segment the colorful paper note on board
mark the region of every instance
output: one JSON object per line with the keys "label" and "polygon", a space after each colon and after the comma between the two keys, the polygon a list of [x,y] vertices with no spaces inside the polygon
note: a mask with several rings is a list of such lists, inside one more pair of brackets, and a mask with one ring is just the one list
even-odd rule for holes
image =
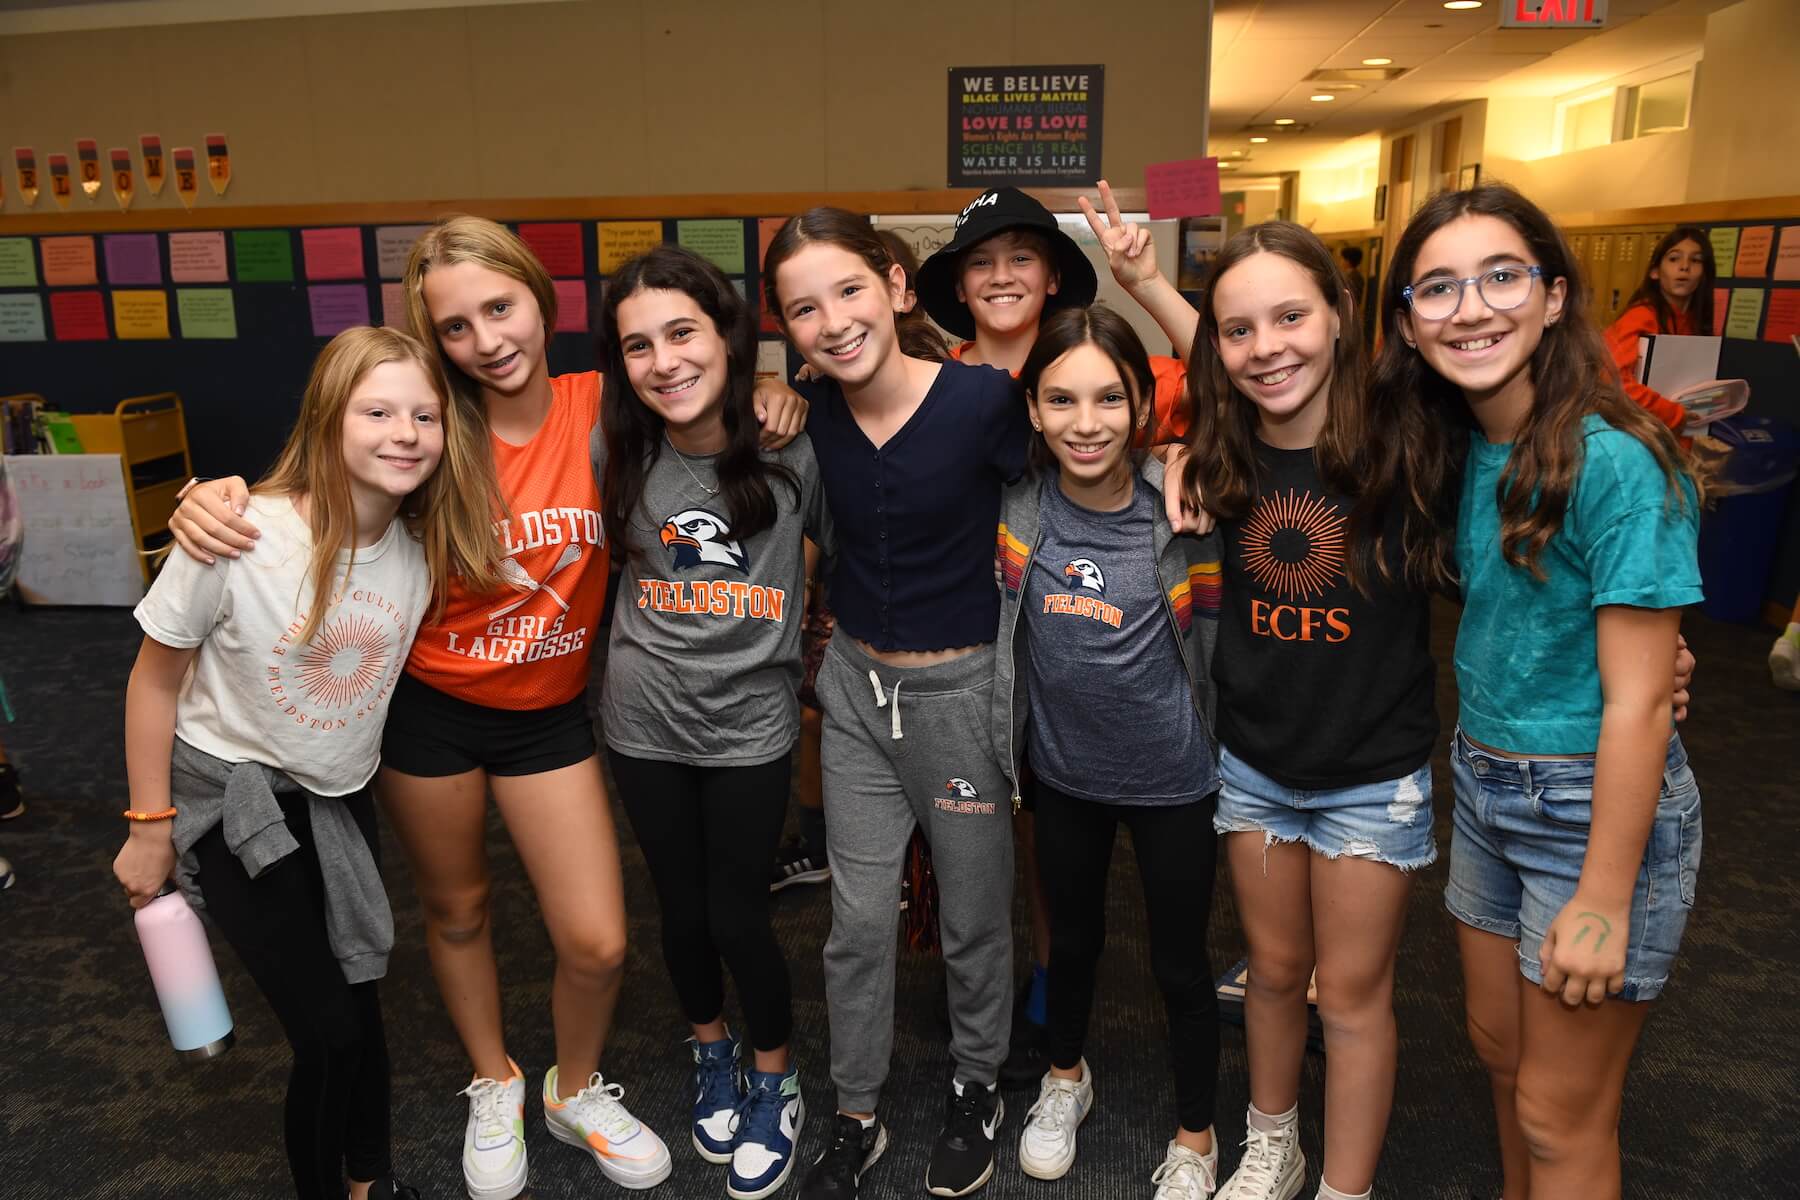
{"label": "colorful paper note on board", "polygon": [[661,244],[663,239],[663,224],[659,221],[597,222],[598,273],[609,276],[627,261]]}
{"label": "colorful paper note on board", "polygon": [[735,219],[680,220],[678,224],[678,244],[706,258],[727,275],[740,275],[744,273],[745,266],[743,221]]}
{"label": "colorful paper note on board", "polygon": [[1767,275],[1769,258],[1773,246],[1774,230],[1771,225],[1745,227],[1741,231],[1733,276],[1744,278],[1761,278]]}
{"label": "colorful paper note on board", "polygon": [[425,225],[402,225],[398,226],[377,226],[375,233],[379,276],[384,279],[401,279],[413,245],[429,227]]}
{"label": "colorful paper note on board", "polygon": [[230,288],[179,288],[177,292],[177,306],[182,338],[187,339],[230,340],[238,337],[233,294]]}
{"label": "colorful paper note on board", "polygon": [[553,332],[585,332],[589,329],[588,290],[586,281],[582,279],[558,279],[553,281],[557,302],[557,317]]}
{"label": "colorful paper note on board", "polygon": [[160,284],[162,280],[161,254],[157,234],[107,234],[103,239],[108,282],[114,286]]}
{"label": "colorful paper note on board", "polygon": [[310,285],[308,290],[314,337],[331,337],[350,327],[369,324],[368,290],[362,285],[333,284],[329,285]]}
{"label": "colorful paper note on board", "polygon": [[106,340],[109,336],[104,301],[99,291],[60,291],[50,293],[50,308],[55,341]]}
{"label": "colorful paper note on board", "polygon": [[1800,333],[1800,288],[1784,288],[1771,290],[1763,333],[1763,340],[1775,342],[1784,342]]}
{"label": "colorful paper note on board", "polygon": [[35,293],[0,295],[0,342],[41,342],[47,339],[41,298]]}
{"label": "colorful paper note on board", "polygon": [[98,283],[94,239],[89,234],[40,238],[39,244],[45,285],[54,287],[88,285]]}
{"label": "colorful paper note on board", "polygon": [[301,232],[306,276],[310,280],[329,280],[360,279],[364,277],[362,231],[360,227],[305,228]]}
{"label": "colorful paper note on board", "polygon": [[1730,338],[1755,339],[1758,335],[1758,327],[1761,321],[1764,296],[1764,288],[1733,288],[1731,294],[1724,335]]}
{"label": "colorful paper note on board", "polygon": [[385,282],[381,284],[382,326],[409,332],[410,327],[404,285],[396,282]]}
{"label": "colorful paper note on board", "polygon": [[1709,230],[1708,234],[1714,253],[1714,260],[1718,271],[1722,274],[1735,265],[1739,232],[1738,227],[1716,227]]}
{"label": "colorful paper note on board", "polygon": [[172,232],[168,236],[171,281],[178,283],[222,282],[228,281],[227,258],[223,231],[204,231],[200,232]]}
{"label": "colorful paper note on board", "polygon": [[[759,275],[766,260],[770,243],[788,219],[763,217],[758,219],[758,243],[757,260]],[[760,316],[760,330],[766,333],[780,333],[780,327],[773,312],[769,309],[766,297],[766,280],[759,286],[757,299]]]}
{"label": "colorful paper note on board", "polygon": [[579,277],[585,274],[581,225],[574,222],[555,223],[523,223],[518,226],[518,235],[540,260],[548,274],[554,277]]}
{"label": "colorful paper note on board", "polygon": [[1720,336],[1724,334],[1730,298],[1728,288],[1714,288],[1714,316],[1712,336]]}
{"label": "colorful paper note on board", "polygon": [[1774,267],[1773,278],[1780,280],[1800,280],[1800,225],[1789,225],[1782,228]]}
{"label": "colorful paper note on board", "polygon": [[166,339],[170,336],[167,296],[163,290],[114,290],[112,294],[115,336],[122,340],[143,340]]}
{"label": "colorful paper note on board", "polygon": [[23,237],[0,237],[0,287],[35,287],[38,283],[35,258],[31,239]]}
{"label": "colorful paper note on board", "polygon": [[236,267],[236,276],[239,282],[293,282],[293,269],[291,235],[286,229],[272,230],[235,230],[232,235],[233,251]]}
{"label": "colorful paper note on board", "polygon": [[1217,157],[1202,158],[1150,164],[1145,169],[1148,215],[1155,220],[1219,215],[1222,205]]}

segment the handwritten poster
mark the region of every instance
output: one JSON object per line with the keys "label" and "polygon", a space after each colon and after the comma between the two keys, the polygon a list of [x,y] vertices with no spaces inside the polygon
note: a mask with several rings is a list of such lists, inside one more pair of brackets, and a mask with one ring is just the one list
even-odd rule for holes
{"label": "handwritten poster", "polygon": [[580,224],[572,222],[552,223],[523,223],[518,226],[518,235],[532,250],[552,277],[578,277],[586,274]]}
{"label": "handwritten poster", "polygon": [[292,282],[294,278],[291,237],[287,229],[269,230],[233,230],[232,241],[237,277],[240,282]]}
{"label": "handwritten poster", "polygon": [[678,244],[706,258],[727,275],[741,275],[744,271],[744,229],[742,219],[682,220],[678,222],[677,236]]}
{"label": "handwritten poster", "polygon": [[50,308],[55,341],[106,340],[109,336],[105,307],[101,293],[97,291],[60,291],[50,293]]}
{"label": "handwritten poster", "polygon": [[326,284],[308,286],[309,302],[314,337],[331,337],[351,327],[368,324],[370,317],[367,289],[361,285]]}
{"label": "handwritten poster", "polygon": [[1780,280],[1800,280],[1800,225],[1789,225],[1782,228],[1774,267],[1773,278]]}
{"label": "handwritten poster", "polygon": [[1773,245],[1774,231],[1771,225],[1745,227],[1741,231],[1735,266],[1732,275],[1744,278],[1760,278],[1767,276],[1769,258]]}
{"label": "handwritten poster", "polygon": [[169,339],[170,333],[167,297],[164,291],[158,290],[116,290],[112,292],[114,326],[116,337],[122,340],[142,340]]}
{"label": "handwritten poster", "polygon": [[360,227],[305,228],[301,232],[306,277],[310,280],[360,279],[364,277],[362,234]]}
{"label": "handwritten poster", "polygon": [[1713,309],[1714,315],[1712,336],[1723,336],[1725,328],[1730,299],[1729,288],[1715,288],[1713,293],[1714,297]]}
{"label": "handwritten poster", "polygon": [[1721,274],[1732,269],[1736,261],[1739,229],[1734,227],[1716,227],[1707,231],[1713,250],[1716,267]]}
{"label": "handwritten poster", "polygon": [[39,242],[45,284],[54,287],[92,285],[98,282],[94,238],[87,235],[44,237]]}
{"label": "handwritten poster", "polygon": [[35,259],[31,239],[23,237],[2,237],[0,241],[0,287],[36,287],[38,282]]}
{"label": "handwritten poster", "polygon": [[408,314],[404,285],[396,282],[383,282],[381,286],[382,326],[410,332],[410,320]]}
{"label": "handwritten poster", "polygon": [[0,342],[40,342],[47,339],[41,298],[35,293],[0,294]]}
{"label": "handwritten poster", "polygon": [[224,282],[228,280],[227,260],[224,235],[222,231],[173,232],[168,235],[171,281],[178,283]]}
{"label": "handwritten poster", "polygon": [[582,279],[558,279],[553,281],[557,300],[557,317],[553,332],[585,332],[589,329],[588,290],[586,281]]}
{"label": "handwritten poster", "polygon": [[1764,298],[1764,288],[1733,288],[1731,294],[1725,328],[1725,336],[1731,338],[1754,339],[1758,336],[1758,327],[1761,321]]}
{"label": "handwritten poster", "polygon": [[430,226],[422,225],[401,225],[397,226],[378,226],[375,231],[378,273],[382,279],[402,279],[413,244]]}
{"label": "handwritten poster", "polygon": [[1020,67],[953,67],[948,70],[948,183],[950,187],[1025,186],[1085,186],[1096,182],[1100,173],[1104,66],[1094,64]]}
{"label": "handwritten poster", "polygon": [[140,234],[106,234],[103,239],[108,282],[114,285],[148,285],[162,283],[161,254],[157,235],[153,233]]}
{"label": "handwritten poster", "polygon": [[1154,220],[1218,215],[1222,211],[1218,159],[1213,156],[1180,161],[1148,164],[1145,169],[1148,215]]}
{"label": "handwritten poster", "polygon": [[233,294],[230,288],[178,288],[177,293],[177,305],[182,337],[188,339],[228,340],[236,339],[238,335]]}
{"label": "handwritten poster", "polygon": [[1774,289],[1770,294],[1763,337],[1767,341],[1784,342],[1796,335],[1800,335],[1800,288]]}
{"label": "handwritten poster", "polygon": [[661,221],[620,221],[597,223],[599,274],[611,274],[627,261],[661,244],[663,239],[663,226]]}

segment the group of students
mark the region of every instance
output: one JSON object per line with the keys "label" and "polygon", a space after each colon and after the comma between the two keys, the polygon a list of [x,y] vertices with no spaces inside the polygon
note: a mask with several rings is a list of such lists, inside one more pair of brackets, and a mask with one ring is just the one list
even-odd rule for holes
{"label": "group of students", "polygon": [[[892,1047],[900,881],[911,835],[923,831],[937,883],[953,1069],[925,1182],[931,1195],[966,1196],[993,1177],[1013,1014],[1011,909],[1016,814],[1040,903],[1046,1064],[1018,1139],[1021,1170],[1051,1180],[1068,1172],[1097,1094],[1087,1052],[1113,837],[1130,828],[1144,888],[1153,971],[1167,1011],[1178,1120],[1152,1181],[1157,1200],[1294,1200],[1307,1180],[1296,1127],[1309,979],[1315,976],[1328,1059],[1322,1198],[1368,1196],[1387,1127],[1397,1052],[1391,984],[1412,871],[1435,860],[1428,759],[1436,739],[1428,596],[1459,596],[1455,830],[1447,905],[1459,923],[1471,1037],[1493,1080],[1507,1198],[1618,1195],[1617,1123],[1625,1069],[1648,1005],[1665,984],[1695,892],[1700,800],[1672,725],[1680,607],[1697,601],[1697,481],[1671,431],[1622,395],[1562,237],[1529,200],[1496,185],[1431,198],[1400,238],[1381,300],[1385,337],[1372,371],[1342,274],[1310,231],[1273,221],[1234,234],[1213,264],[1198,314],[1158,272],[1146,228],[1123,221],[1102,184],[1104,216],[1083,204],[1116,278],[1165,329],[1179,357],[1158,360],[1096,295],[1094,268],[1041,205],[1010,188],[982,194],[914,279],[861,215],[817,207],[784,223],[762,264],[766,301],[813,383],[756,385],[754,312],[713,265],[677,247],[656,248],[613,275],[597,317],[604,370],[551,378],[545,360],[557,297],[540,263],[505,227],[472,216],[442,219],[413,248],[404,283],[413,331],[352,329],[322,351],[286,449],[264,481],[201,484],[172,523],[181,544],[137,612],[147,635],[126,696],[131,830],[114,870],[135,905],[174,874],[240,956],[293,1045],[285,1144],[299,1197],[392,1196],[387,1052],[375,991],[394,933],[375,858],[373,792],[413,868],[434,976],[473,1069],[461,1164],[473,1200],[512,1198],[526,1186],[525,1073],[506,1053],[482,845],[490,790],[534,886],[554,950],[556,1059],[541,1083],[545,1126],[628,1189],[666,1180],[672,1154],[600,1068],[626,951],[619,853],[582,693],[611,565],[622,572],[600,702],[609,764],[659,898],[664,962],[691,1032],[691,1144],[740,1200],[771,1195],[792,1176],[806,1108],[791,1044],[793,1003],[767,900],[801,722],[802,616],[822,585],[836,621],[815,673],[833,920],[823,959],[836,1111],[799,1188],[804,1200],[849,1200],[888,1145],[879,1113]],[[1206,935],[1221,834],[1249,946],[1250,1104],[1242,1155],[1224,1182],[1213,1128],[1220,1037]],[[940,326],[968,339],[937,362],[903,326],[915,300]],[[723,1009],[727,967],[745,1012],[735,1033]]]}

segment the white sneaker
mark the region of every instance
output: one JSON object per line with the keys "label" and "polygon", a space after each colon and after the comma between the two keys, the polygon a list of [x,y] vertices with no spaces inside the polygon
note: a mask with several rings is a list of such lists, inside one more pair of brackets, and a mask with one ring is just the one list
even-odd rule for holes
{"label": "white sneaker", "polygon": [[526,1086],[522,1070],[508,1058],[512,1073],[506,1081],[477,1077],[461,1094],[469,1096],[469,1112],[462,1161],[467,1194],[474,1200],[511,1200],[523,1191],[527,1177],[527,1158],[523,1119]]}
{"label": "white sneaker", "polygon": [[1792,626],[1776,640],[1769,654],[1768,662],[1773,686],[1786,690],[1800,690],[1800,631]]}
{"label": "white sneaker", "polygon": [[1244,1146],[1244,1152],[1237,1169],[1219,1192],[1220,1200],[1294,1200],[1302,1189],[1305,1176],[1305,1161],[1298,1142],[1298,1119],[1267,1133],[1248,1125]]}
{"label": "white sneaker", "polygon": [[546,1074],[543,1095],[547,1131],[558,1140],[590,1151],[607,1178],[627,1189],[646,1189],[666,1180],[672,1171],[672,1159],[662,1139],[631,1115],[621,1102],[624,1089],[616,1083],[606,1083],[596,1071],[585,1087],[567,1101],[557,1099],[556,1070],[553,1066]]}
{"label": "white sneaker", "polygon": [[1205,1156],[1171,1139],[1168,1145],[1165,1160],[1152,1175],[1151,1182],[1159,1185],[1152,1200],[1205,1200],[1215,1193],[1218,1155],[1216,1137],[1212,1149]]}
{"label": "white sneaker", "polygon": [[1062,1177],[1072,1166],[1076,1153],[1078,1128],[1093,1108],[1093,1092],[1091,1074],[1084,1058],[1080,1063],[1080,1076],[1076,1081],[1060,1078],[1048,1072],[1042,1077],[1039,1096],[1028,1112],[1019,1147],[1019,1164],[1024,1173],[1034,1178],[1052,1180]]}

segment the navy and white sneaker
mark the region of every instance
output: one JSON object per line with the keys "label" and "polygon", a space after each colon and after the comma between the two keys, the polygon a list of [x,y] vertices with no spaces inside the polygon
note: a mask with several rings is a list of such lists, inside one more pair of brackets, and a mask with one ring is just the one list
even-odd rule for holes
{"label": "navy and white sneaker", "polygon": [[727,1182],[727,1194],[735,1200],[762,1200],[784,1186],[793,1168],[795,1149],[805,1112],[796,1068],[783,1072],[745,1071],[747,1092],[738,1114],[735,1145]]}
{"label": "navy and white sneaker", "polygon": [[709,1163],[720,1164],[732,1162],[737,1111],[744,1100],[744,1090],[739,1068],[740,1043],[728,1033],[725,1039],[707,1044],[690,1037],[695,1067],[693,1077],[692,1140],[697,1152]]}

